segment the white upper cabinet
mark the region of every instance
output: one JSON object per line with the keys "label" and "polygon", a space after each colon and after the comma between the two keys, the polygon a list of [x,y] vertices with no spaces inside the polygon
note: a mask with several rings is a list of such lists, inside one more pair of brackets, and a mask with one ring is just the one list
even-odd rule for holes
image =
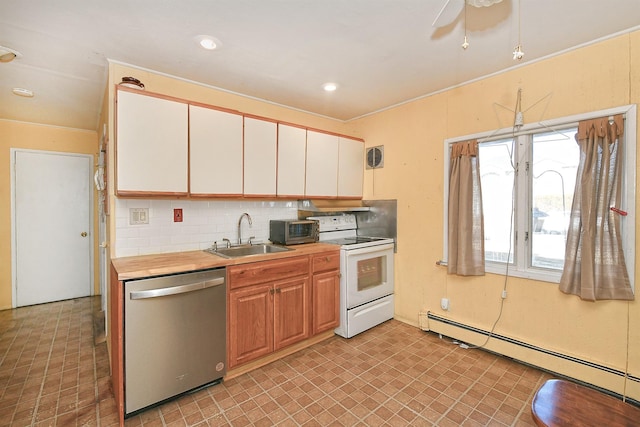
{"label": "white upper cabinet", "polygon": [[278,124],[278,152],[277,175],[277,195],[284,197],[303,197],[305,193],[305,174],[306,152],[306,141],[307,133],[306,129],[282,124]]}
{"label": "white upper cabinet", "polygon": [[305,195],[308,197],[337,197],[337,192],[339,141],[338,136],[307,130],[306,178]]}
{"label": "white upper cabinet", "polygon": [[147,193],[186,194],[188,190],[188,105],[184,103],[137,93],[117,90],[116,141],[116,166],[117,194]]}
{"label": "white upper cabinet", "polygon": [[194,195],[242,195],[243,189],[243,115],[212,109],[189,105],[190,152],[190,192]]}
{"label": "white upper cabinet", "polygon": [[272,196],[276,196],[276,172],[277,150],[277,123],[248,117],[244,117],[244,194],[248,196],[263,195]]}
{"label": "white upper cabinet", "polygon": [[338,197],[362,198],[363,190],[364,156],[364,143],[361,141],[340,137],[339,142],[338,177]]}
{"label": "white upper cabinet", "polygon": [[120,89],[116,93],[116,196],[155,196],[233,197],[334,198],[362,198],[364,163],[364,143],[359,140],[318,131],[235,112],[142,92]]}

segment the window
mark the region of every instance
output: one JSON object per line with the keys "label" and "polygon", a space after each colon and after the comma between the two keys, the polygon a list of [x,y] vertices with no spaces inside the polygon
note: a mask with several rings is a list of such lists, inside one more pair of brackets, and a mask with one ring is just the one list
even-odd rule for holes
{"label": "window", "polygon": [[[445,200],[448,200],[448,154],[450,145],[455,142],[475,138],[479,140],[479,166],[481,178],[484,218],[485,252],[486,271],[559,283],[564,263],[566,236],[580,154],[575,138],[578,120],[622,113],[626,114],[624,141],[623,210],[631,212],[621,222],[625,256],[630,278],[633,283],[635,252],[635,217],[632,212],[635,205],[635,105],[561,119],[543,124],[525,125],[518,129],[507,129],[489,134],[470,135],[445,141]],[[445,230],[445,261],[447,252],[447,230]],[[447,223],[447,203],[445,202],[445,228]]]}

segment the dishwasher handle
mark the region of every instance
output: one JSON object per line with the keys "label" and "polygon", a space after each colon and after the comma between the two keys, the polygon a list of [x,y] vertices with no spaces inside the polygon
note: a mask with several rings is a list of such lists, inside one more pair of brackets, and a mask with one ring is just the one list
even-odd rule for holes
{"label": "dishwasher handle", "polygon": [[130,299],[133,300],[145,299],[173,295],[191,292],[217,286],[224,284],[226,278],[220,277],[211,280],[178,286],[155,289],[140,291],[132,291],[130,294]]}

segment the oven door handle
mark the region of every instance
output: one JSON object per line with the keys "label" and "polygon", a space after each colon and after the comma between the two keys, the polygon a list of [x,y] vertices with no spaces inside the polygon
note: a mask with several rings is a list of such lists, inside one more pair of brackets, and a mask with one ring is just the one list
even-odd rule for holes
{"label": "oven door handle", "polygon": [[387,244],[368,246],[356,249],[343,249],[347,256],[351,256],[365,254],[367,255],[374,254],[375,257],[378,254],[388,254],[390,255],[393,254],[394,243],[387,243]]}
{"label": "oven door handle", "polygon": [[196,291],[224,284],[226,278],[220,277],[211,280],[178,286],[155,289],[140,291],[134,291],[130,293],[130,299],[133,300],[146,299],[174,295]]}

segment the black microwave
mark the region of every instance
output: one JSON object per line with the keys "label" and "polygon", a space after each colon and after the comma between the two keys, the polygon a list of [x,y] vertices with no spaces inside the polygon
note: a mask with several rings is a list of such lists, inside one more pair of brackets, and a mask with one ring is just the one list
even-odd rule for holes
{"label": "black microwave", "polygon": [[270,235],[269,240],[273,243],[277,244],[290,245],[306,243],[313,243],[318,241],[319,235],[319,228],[318,221],[314,220],[270,220]]}

